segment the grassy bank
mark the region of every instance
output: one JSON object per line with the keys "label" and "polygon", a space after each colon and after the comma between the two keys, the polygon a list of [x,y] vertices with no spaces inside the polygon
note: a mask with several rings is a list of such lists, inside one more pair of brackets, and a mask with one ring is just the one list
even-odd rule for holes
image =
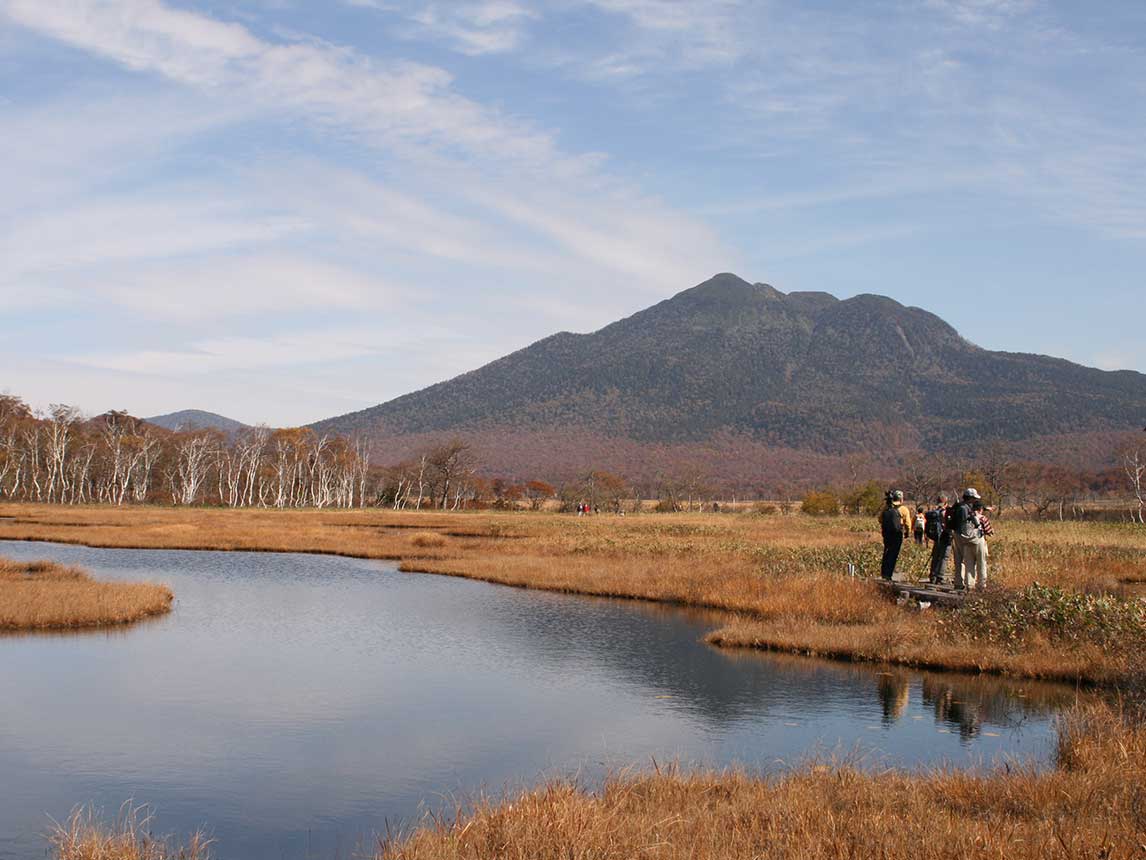
{"label": "grassy bank", "polygon": [[[1055,769],[1042,772],[1012,765],[987,772],[874,773],[827,765],[809,765],[783,777],[763,778],[742,772],[679,774],[672,771],[614,777],[598,792],[560,780],[510,797],[478,802],[469,813],[427,818],[419,828],[380,843],[374,860],[567,860],[638,857],[699,860],[873,857],[895,860],[1001,857],[1017,860],[1054,857],[1123,860],[1143,857],[1146,835],[1146,730],[1109,707],[1098,705],[1075,711],[1062,725]],[[155,839],[139,826],[105,827],[81,814],[56,834],[54,856],[60,860],[199,860],[208,854],[201,839],[180,848]]]}
{"label": "grassy bank", "polygon": [[95,581],[82,570],[49,562],[20,563],[0,558],[0,632],[73,629],[126,624],[169,611],[173,598],[170,590],[163,586],[149,583],[112,583]]}
{"label": "grassy bank", "polygon": [[[723,611],[727,620],[710,638],[715,645],[764,648],[857,660],[1105,684],[1117,684],[1136,674],[1146,640],[1146,617],[1136,595],[1146,580],[1146,529],[1120,524],[1001,521],[992,546],[992,594],[962,611],[913,612],[897,605],[868,578],[877,572],[880,548],[873,519],[793,516],[673,515],[572,517],[552,514],[500,513],[447,514],[370,510],[348,512],[78,508],[7,506],[0,509],[0,538],[68,541],[96,546],[320,552],[399,561],[403,570],[453,575],[516,586],[603,596],[646,599]],[[926,553],[909,545],[901,563],[904,573],[923,573]],[[850,562],[865,576],[852,578],[842,575]]]}

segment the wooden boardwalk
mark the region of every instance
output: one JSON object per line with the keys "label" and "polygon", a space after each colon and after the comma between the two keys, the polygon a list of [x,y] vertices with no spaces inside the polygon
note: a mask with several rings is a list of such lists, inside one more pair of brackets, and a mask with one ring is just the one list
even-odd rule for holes
{"label": "wooden boardwalk", "polygon": [[955,589],[953,585],[937,585],[922,579],[922,581],[883,581],[884,586],[890,588],[899,596],[910,597],[922,603],[926,602],[935,605],[958,606],[965,600],[966,595],[965,591]]}

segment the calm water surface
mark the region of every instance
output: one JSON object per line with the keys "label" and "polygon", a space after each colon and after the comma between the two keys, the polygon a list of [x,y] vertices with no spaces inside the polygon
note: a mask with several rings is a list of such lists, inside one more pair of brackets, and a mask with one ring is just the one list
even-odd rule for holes
{"label": "calm water surface", "polygon": [[183,835],[205,825],[218,841],[218,855],[242,858],[344,857],[371,843],[371,836],[483,787],[494,792],[555,775],[579,774],[589,783],[611,768],[672,760],[717,767],[737,763],[770,772],[815,756],[841,755],[875,766],[979,766],[1006,757],[1049,761],[1055,712],[1074,700],[1070,689],[845,666],[804,659],[720,652],[699,642],[714,620],[702,614],[633,603],[544,594],[443,577],[401,574],[390,564],[314,555],[89,549],[61,545],[0,542],[0,555],[82,565],[102,578],[167,582],[177,597],[172,615],[119,632],[0,638],[0,859],[44,857],[49,816],[61,821],[75,805],[91,803],[112,815],[128,797],[154,805],[159,831]]}

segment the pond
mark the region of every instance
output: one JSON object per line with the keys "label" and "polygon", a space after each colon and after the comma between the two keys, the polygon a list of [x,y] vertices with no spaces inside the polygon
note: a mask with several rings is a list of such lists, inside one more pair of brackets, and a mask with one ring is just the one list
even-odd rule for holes
{"label": "pond", "polygon": [[317,555],[96,549],[0,541],[0,556],[82,565],[100,578],[163,581],[177,594],[171,615],[120,631],[0,637],[0,859],[44,857],[44,832],[78,805],[90,804],[112,816],[129,797],[154,806],[157,832],[185,835],[204,825],[216,839],[219,856],[251,858],[346,857],[372,844],[373,835],[415,822],[423,810],[447,807],[481,789],[496,793],[554,776],[577,775],[590,784],[609,770],[672,761],[720,768],[734,763],[769,773],[815,758],[847,759],[863,766],[984,766],[1005,758],[1048,763],[1053,753],[1054,714],[1075,699],[1071,688],[856,666],[774,655],[722,652],[700,641],[717,620],[709,615],[642,603],[546,594],[445,577],[400,573],[389,563]]}

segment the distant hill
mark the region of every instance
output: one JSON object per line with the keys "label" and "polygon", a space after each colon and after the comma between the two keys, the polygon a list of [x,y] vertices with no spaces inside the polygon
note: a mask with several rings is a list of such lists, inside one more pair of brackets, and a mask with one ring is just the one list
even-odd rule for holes
{"label": "distant hill", "polygon": [[200,410],[188,409],[167,414],[143,419],[149,423],[174,431],[188,431],[208,429],[216,429],[226,433],[234,433],[245,429],[248,425],[215,413]]}
{"label": "distant hill", "polygon": [[1146,375],[1130,371],[1107,372],[1040,355],[990,351],[976,347],[934,314],[873,294],[842,300],[821,292],[783,293],[766,284],[751,284],[732,274],[723,274],[591,334],[559,333],[471,372],[368,409],[317,423],[317,429],[369,435],[383,450],[399,451],[418,441],[456,432],[479,440],[489,464],[510,474],[560,465],[579,466],[620,459],[653,468],[673,456],[711,457],[738,471],[772,468],[780,460],[812,468],[858,451],[877,457],[908,451],[948,451],[960,457],[992,442],[1091,459],[1108,434],[1141,427],[1146,416]]}

